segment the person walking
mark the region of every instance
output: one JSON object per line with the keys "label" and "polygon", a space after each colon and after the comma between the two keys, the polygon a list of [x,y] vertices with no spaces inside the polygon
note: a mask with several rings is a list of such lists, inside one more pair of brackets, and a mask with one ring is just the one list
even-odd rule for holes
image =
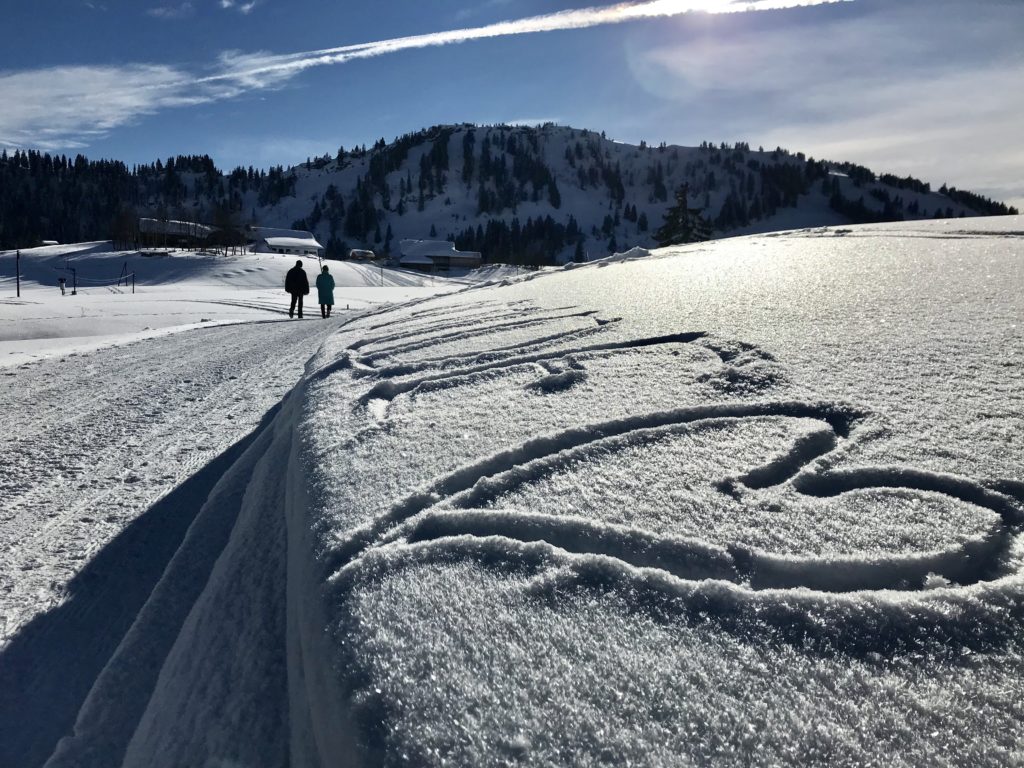
{"label": "person walking", "polygon": [[285,289],[291,296],[291,302],[289,310],[289,318],[293,317],[297,306],[299,319],[303,319],[303,297],[309,293],[309,284],[307,276],[302,267],[302,261],[298,260],[293,268],[289,270],[286,276]]}
{"label": "person walking", "polygon": [[321,274],[317,278],[315,282],[318,292],[318,296],[322,318],[329,318],[334,301],[333,291],[335,286],[335,282],[333,278],[329,273],[328,265],[323,265]]}

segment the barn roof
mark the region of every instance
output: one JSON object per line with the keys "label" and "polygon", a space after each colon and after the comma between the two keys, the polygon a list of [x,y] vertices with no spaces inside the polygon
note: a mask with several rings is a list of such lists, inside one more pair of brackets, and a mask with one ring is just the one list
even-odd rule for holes
{"label": "barn roof", "polygon": [[263,239],[270,248],[308,248],[323,249],[323,246],[313,237],[306,238],[286,237],[268,237]]}

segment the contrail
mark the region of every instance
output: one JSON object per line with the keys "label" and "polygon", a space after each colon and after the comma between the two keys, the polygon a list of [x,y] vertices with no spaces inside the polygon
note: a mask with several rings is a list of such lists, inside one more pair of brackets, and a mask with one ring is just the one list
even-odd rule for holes
{"label": "contrail", "polygon": [[580,29],[646,19],[671,17],[696,12],[725,14],[787,9],[854,1],[850,0],[651,0],[646,2],[620,4],[571,10],[481,26],[377,41],[291,54],[229,54],[222,57],[223,71],[197,81],[212,84],[222,81],[234,81],[253,87],[288,78],[310,68],[341,63],[354,59],[374,57],[405,50],[441,46],[483,39],[546,32]]}

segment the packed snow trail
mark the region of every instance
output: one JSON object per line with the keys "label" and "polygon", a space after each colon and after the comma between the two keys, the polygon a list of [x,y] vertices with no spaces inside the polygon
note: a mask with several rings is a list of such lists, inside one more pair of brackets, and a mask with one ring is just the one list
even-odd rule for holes
{"label": "packed snow trail", "polygon": [[[87,693],[158,582],[197,513],[223,475],[246,452],[258,426],[300,377],[305,362],[340,321],[309,318],[303,321],[275,321],[210,328],[26,365],[4,372],[0,392],[0,466],[0,542],[0,767],[41,765],[71,725]],[[185,590],[204,583],[217,551],[197,559],[206,566],[178,585]],[[231,527],[229,509],[220,508],[219,533],[211,532],[205,543],[224,540]]]}

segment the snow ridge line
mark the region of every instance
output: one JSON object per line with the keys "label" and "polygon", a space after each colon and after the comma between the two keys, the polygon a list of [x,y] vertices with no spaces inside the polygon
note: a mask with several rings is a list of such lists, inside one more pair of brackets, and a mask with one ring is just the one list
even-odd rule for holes
{"label": "snow ridge line", "polygon": [[461,508],[457,510],[433,509],[423,512],[390,533],[381,544],[411,544],[470,536],[483,538],[496,537],[524,542],[544,542],[558,550],[579,555],[597,555],[618,559],[636,568],[657,568],[685,581],[717,580],[738,584],[752,591],[803,589],[824,593],[845,593],[872,590],[919,591],[928,574],[939,575],[962,586],[980,583],[991,571],[991,564],[1005,552],[1011,540],[1007,529],[945,551],[909,555],[857,556],[791,556],[774,554],[742,545],[715,546],[697,539],[661,535],[620,525],[599,523],[585,519],[507,510]]}
{"label": "snow ridge line", "polygon": [[626,341],[610,342],[564,350],[552,351],[508,357],[503,360],[460,369],[451,372],[423,376],[403,381],[383,380],[358,398],[358,404],[364,406],[371,400],[376,399],[391,400],[414,389],[422,384],[449,378],[487,371],[508,368],[572,355],[637,348],[675,343],[691,343],[706,336],[705,332],[690,332]]}
{"label": "snow ridge line", "polygon": [[[619,320],[604,321],[594,318],[597,324],[592,327],[577,328],[535,338],[526,343],[512,343],[485,351],[444,357],[423,359],[415,362],[394,364],[384,368],[375,368],[368,366],[364,368],[380,378],[394,378],[411,375],[426,370],[443,370],[462,367],[473,364],[480,365],[508,359],[512,350],[520,356],[530,350],[535,350],[555,343],[587,338],[605,333],[608,325]],[[563,351],[547,349],[550,358],[559,357],[565,354],[575,354],[577,350]]]}
{"label": "snow ridge line", "polygon": [[1016,640],[1024,613],[1024,580],[1019,573],[996,582],[965,588],[940,588],[910,595],[863,592],[836,593],[801,589],[751,589],[746,585],[715,579],[697,580],[681,579],[661,568],[638,567],[613,556],[572,553],[543,541],[527,541],[501,536],[461,535],[412,543],[392,543],[373,549],[334,576],[333,586],[342,594],[401,568],[463,559],[486,569],[531,577],[525,588],[532,597],[547,602],[576,599],[581,592],[599,594],[614,590],[629,590],[636,611],[647,616],[674,617],[697,624],[709,623],[736,636],[762,642],[767,638],[810,652],[832,656],[839,653],[875,661],[895,654],[927,650],[933,656],[945,647],[955,660],[965,648],[975,652],[991,651]]}
{"label": "snow ridge line", "polygon": [[326,557],[328,573],[335,573],[361,554],[390,529],[442,500],[473,488],[480,480],[515,470],[521,465],[600,440],[635,432],[713,419],[776,416],[817,419],[828,423],[834,430],[849,433],[856,422],[867,418],[867,414],[853,408],[831,402],[809,403],[798,401],[720,404],[689,407],[628,417],[571,429],[529,440],[514,448],[500,452],[455,470],[394,505],[390,511],[376,520],[354,531]]}
{"label": "snow ridge line", "polygon": [[530,319],[485,325],[476,325],[471,329],[442,334],[398,345],[364,355],[363,360],[371,365],[378,360],[399,354],[429,347],[439,343],[455,342],[506,330],[524,329],[554,321],[589,317],[597,313],[593,310],[589,310],[559,315],[551,315],[535,317]]}
{"label": "snow ridge line", "polygon": [[810,473],[797,475],[793,482],[795,489],[806,495],[825,498],[832,497],[854,490],[869,488],[903,488],[940,493],[979,506],[988,508],[1000,516],[1006,526],[1015,528],[1024,526],[1024,508],[1009,496],[987,489],[983,486],[968,479],[954,475],[902,467],[863,467],[858,469],[834,470],[821,474]]}
{"label": "snow ridge line", "polygon": [[711,579],[738,582],[742,579],[734,559],[726,549],[697,540],[674,536],[663,536],[623,526],[601,523],[580,518],[506,510],[464,508],[456,510],[429,510],[415,517],[388,536],[384,543],[403,542],[410,544],[467,536],[483,538],[500,537],[526,542],[543,541],[555,548],[572,553],[602,555],[622,560],[638,568],[658,568],[682,579],[696,580]]}
{"label": "snow ridge line", "polygon": [[[450,329],[456,329],[474,325],[484,320],[508,320],[526,315],[531,316],[541,312],[540,308],[531,306],[523,309],[495,314],[484,312],[463,312],[455,316],[452,322],[446,323],[445,328]],[[413,329],[376,337],[370,337],[353,342],[348,348],[352,350],[358,350],[370,344],[383,344],[426,334],[435,328],[418,326]],[[579,308],[572,306],[552,308],[551,312],[567,311]],[[388,326],[376,326],[379,328]]]}

